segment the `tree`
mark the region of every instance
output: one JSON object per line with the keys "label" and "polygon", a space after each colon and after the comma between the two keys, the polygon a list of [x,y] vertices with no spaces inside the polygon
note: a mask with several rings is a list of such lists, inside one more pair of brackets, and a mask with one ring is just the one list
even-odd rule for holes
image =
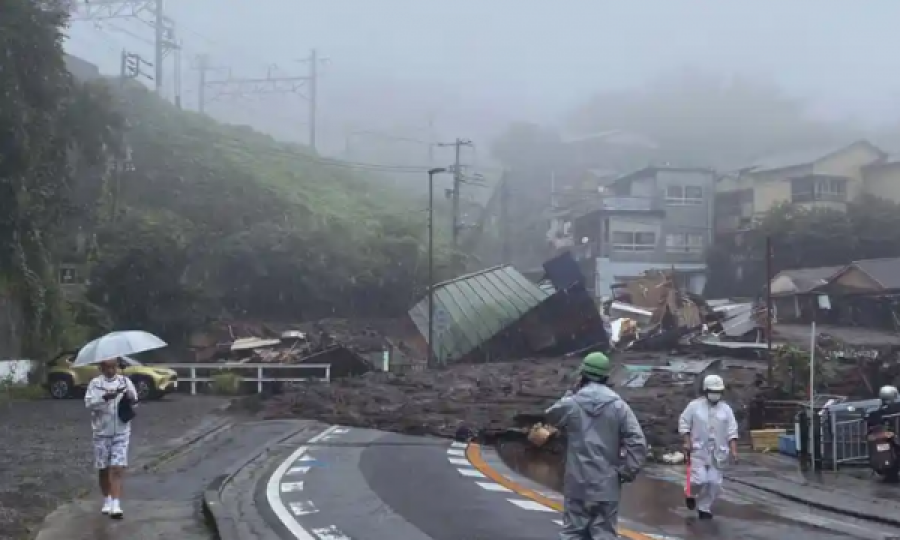
{"label": "tree", "polygon": [[668,162],[678,165],[711,167],[724,169],[737,168],[767,155],[845,142],[855,131],[850,126],[824,123],[813,119],[802,101],[785,95],[775,84],[743,77],[718,77],[695,70],[682,70],[668,73],[654,80],[643,89],[599,93],[572,113],[569,124],[575,129],[585,133],[607,130],[626,130],[644,135],[658,144],[659,150],[643,152],[644,161]]}
{"label": "tree", "polygon": [[[755,295],[765,286],[765,245],[767,236],[771,240],[773,274],[788,269],[840,266],[861,259],[900,256],[900,204],[869,196],[864,196],[848,205],[846,213],[830,209],[809,209],[785,203],[772,208],[760,221],[754,229],[743,234],[739,243],[719,241],[709,252],[707,259],[709,274],[708,296]],[[741,267],[741,279],[734,278],[737,265]]]}
{"label": "tree", "polygon": [[73,212],[70,197],[73,177],[79,166],[99,163],[107,152],[106,137],[114,127],[113,116],[92,91],[76,83],[66,70],[62,46],[63,30],[67,22],[66,3],[61,1],[5,0],[0,3],[0,86],[0,150],[0,271],[10,284],[10,291],[21,303],[25,318],[24,355],[39,357],[57,346],[65,331],[66,310],[56,288],[49,243],[54,231]]}

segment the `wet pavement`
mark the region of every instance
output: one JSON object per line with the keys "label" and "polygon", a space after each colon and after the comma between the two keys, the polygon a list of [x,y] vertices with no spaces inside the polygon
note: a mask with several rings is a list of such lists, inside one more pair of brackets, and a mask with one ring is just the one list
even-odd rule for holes
{"label": "wet pavement", "polygon": [[180,540],[212,540],[213,536],[204,523],[200,509],[199,496],[209,483],[268,440],[285,430],[284,422],[244,422],[236,424],[223,423],[203,438],[158,462],[147,470],[133,472],[126,480],[123,500],[124,520],[116,521],[100,514],[100,498],[98,494],[63,506],[48,516],[36,540],[104,540],[108,538],[127,538],[131,540],[146,540],[164,538],[176,538]]}
{"label": "wet pavement", "polygon": [[[825,511],[791,501],[748,485],[726,480],[725,493],[714,506],[715,519],[710,522],[697,520],[696,515],[685,508],[683,492],[684,467],[649,467],[639,480],[623,489],[622,516],[628,520],[644,525],[655,534],[687,539],[731,540],[735,538],[752,539],[790,538],[794,540],[826,539],[831,540],[856,538],[879,539],[900,538],[900,528]],[[558,459],[553,459],[544,454],[527,451],[519,444],[508,444],[501,448],[501,453],[511,468],[555,490],[559,490],[561,481],[561,466]],[[733,471],[758,481],[768,479],[793,486],[811,498],[824,496],[822,490],[778,478],[779,472],[751,465]],[[860,499],[845,491],[843,504],[858,503]],[[832,496],[836,497],[840,495],[832,490]],[[871,491],[880,492],[875,486]],[[886,506],[882,512],[890,512]]]}

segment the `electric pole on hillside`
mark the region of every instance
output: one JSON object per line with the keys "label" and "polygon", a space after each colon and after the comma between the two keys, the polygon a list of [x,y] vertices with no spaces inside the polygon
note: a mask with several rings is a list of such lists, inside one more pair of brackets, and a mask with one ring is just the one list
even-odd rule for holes
{"label": "electric pole on hillside", "polygon": [[455,155],[454,164],[452,168],[453,175],[452,202],[452,239],[454,247],[458,247],[459,237],[459,233],[461,228],[460,217],[460,193],[463,180],[461,160],[461,150],[463,146],[473,147],[473,143],[470,140],[457,138],[453,143],[438,143],[437,146],[446,147],[453,146],[455,149]]}
{"label": "electric pole on hillside", "polygon": [[510,234],[509,211],[509,189],[508,182],[509,172],[504,170],[500,179],[498,187],[499,191],[499,223],[501,242],[501,258],[502,264],[510,264]]}
{"label": "electric pole on hillside", "polygon": [[309,86],[308,107],[309,145],[311,149],[316,150],[317,97],[318,75],[318,67],[319,59],[316,49],[312,49],[308,58],[302,61],[309,62],[308,82]]}
{"label": "electric pole on hillside", "polygon": [[[168,54],[173,52],[177,54],[181,47],[176,37],[174,21],[164,15],[164,0],[70,0],[71,22],[90,21],[98,23],[106,20],[123,19],[138,20],[154,29],[154,60],[155,74],[153,78],[157,93],[162,95],[164,76],[164,59]],[[180,101],[179,76],[174,77],[175,89],[176,102]],[[177,58],[175,63],[179,64]]]}
{"label": "electric pole on hillside", "polygon": [[200,112],[204,112],[207,104],[224,97],[244,97],[255,95],[296,94],[306,98],[309,103],[309,144],[312,149],[316,149],[316,128],[318,64],[324,61],[314,49],[310,56],[302,61],[311,63],[308,74],[300,76],[286,76],[276,75],[275,66],[269,66],[265,78],[237,78],[232,76],[229,69],[227,78],[216,80],[208,80],[208,73],[215,70],[226,70],[227,68],[210,66],[208,57],[204,55],[199,56],[194,67],[200,72],[198,92]]}
{"label": "electric pole on hillside", "polygon": [[200,54],[195,57],[192,69],[198,71],[198,86],[197,90],[198,100],[197,105],[199,113],[205,113],[206,103],[206,94],[208,78],[208,73],[216,71],[226,71],[228,74],[228,79],[231,79],[230,68],[215,66],[211,65],[209,55],[205,54]]}

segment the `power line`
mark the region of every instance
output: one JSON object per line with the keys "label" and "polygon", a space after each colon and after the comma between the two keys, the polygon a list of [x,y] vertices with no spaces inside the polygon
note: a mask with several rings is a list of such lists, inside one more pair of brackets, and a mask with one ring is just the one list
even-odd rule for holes
{"label": "power line", "polygon": [[[315,151],[317,130],[316,122],[317,116],[318,66],[322,60],[314,48],[308,58],[302,60],[310,65],[307,75],[287,76],[274,74],[275,66],[269,66],[265,77],[257,78],[237,78],[232,76],[230,69],[222,67],[212,68],[209,63],[209,56],[203,55],[197,58],[196,69],[201,73],[198,89],[199,111],[204,112],[207,104],[223,97],[245,97],[251,95],[297,94],[307,98],[309,106],[308,118],[309,136],[309,146]],[[227,70],[229,74],[225,79],[209,80],[206,74],[214,69]],[[215,92],[211,97],[207,97],[207,92]]]}
{"label": "power line", "polygon": [[176,69],[174,83],[176,105],[180,105],[180,75],[177,70],[180,66],[180,41],[176,38],[175,21],[164,14],[163,0],[70,0],[71,21],[75,22],[82,21],[106,21],[118,19],[130,19],[139,21],[154,29],[154,60],[155,74],[154,78],[157,94],[163,94],[164,62],[167,55],[173,52],[176,57],[174,61]]}

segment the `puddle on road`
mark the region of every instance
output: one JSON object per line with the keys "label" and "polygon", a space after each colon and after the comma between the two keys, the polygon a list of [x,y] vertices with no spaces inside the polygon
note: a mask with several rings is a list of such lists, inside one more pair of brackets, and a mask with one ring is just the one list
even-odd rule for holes
{"label": "puddle on road", "polygon": [[[696,514],[685,509],[682,477],[675,478],[673,469],[650,469],[634,483],[625,486],[622,496],[622,514],[633,520],[670,531],[682,533]],[[501,442],[497,450],[506,465],[517,472],[555,491],[561,491],[564,468],[562,456],[537,451],[525,442]],[[757,530],[763,523],[774,531],[784,532],[784,526],[797,524],[793,521],[759,504],[739,504],[723,498],[716,503],[716,515],[728,518],[728,524],[722,523],[719,527],[739,530],[756,524]]]}

